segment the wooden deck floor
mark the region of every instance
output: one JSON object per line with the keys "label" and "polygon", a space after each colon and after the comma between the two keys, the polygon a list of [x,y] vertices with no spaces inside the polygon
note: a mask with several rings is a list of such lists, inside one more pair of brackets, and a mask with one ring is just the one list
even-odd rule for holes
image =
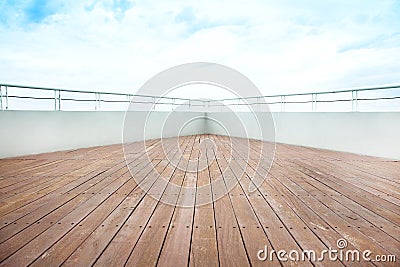
{"label": "wooden deck floor", "polygon": [[[128,170],[120,145],[107,146],[44,154],[0,160],[0,266],[92,266],[186,266],[283,266],[289,265],[312,266],[396,266],[396,263],[336,260],[331,261],[326,253],[324,261],[292,261],[278,260],[275,253],[273,260],[260,261],[257,256],[262,249],[296,251],[301,254],[303,250],[315,250],[318,258],[323,250],[338,249],[337,240],[347,240],[347,247],[342,250],[370,250],[372,260],[377,255],[395,255],[398,263],[400,255],[400,162],[391,160],[289,145],[277,144],[275,160],[268,176],[260,188],[254,193],[248,193],[249,177],[254,176],[255,159],[247,161],[241,157],[244,140],[212,135],[199,135],[180,138],[179,143],[183,151],[183,159],[201,159],[200,146],[202,140],[208,138],[214,141],[217,147],[209,146],[206,155],[216,154],[216,161],[209,158],[208,167],[199,172],[185,172],[185,163],[177,168],[166,159],[159,140],[148,141],[151,164],[147,161],[144,151],[138,151],[130,158],[133,176],[151,180],[147,194],[138,186]],[[209,192],[199,191],[189,194],[168,189],[172,183],[180,186],[198,188],[215,180],[226,167],[229,154],[233,158],[223,175],[224,179],[239,179],[237,185],[224,197],[213,203],[213,187]],[[164,187],[151,179],[153,166],[165,178],[172,182]],[[173,158],[178,154],[174,139],[169,139],[163,149]],[[178,204],[184,200],[194,204],[205,197],[209,204],[182,208]],[[251,140],[253,155],[257,154],[258,141]],[[177,205],[165,205],[159,198],[174,201]],[[235,177],[246,166],[246,175]]]}

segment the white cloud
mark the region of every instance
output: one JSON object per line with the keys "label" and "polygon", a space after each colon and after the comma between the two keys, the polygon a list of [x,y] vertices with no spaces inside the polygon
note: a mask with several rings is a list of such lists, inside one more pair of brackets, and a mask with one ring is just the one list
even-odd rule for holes
{"label": "white cloud", "polygon": [[133,92],[153,75],[169,67],[179,64],[197,61],[208,61],[224,64],[234,68],[246,75],[266,94],[306,91],[398,83],[400,70],[400,22],[396,15],[400,9],[397,1],[279,1],[250,1],[246,4],[230,1],[204,1],[191,3],[179,1],[115,1],[93,1],[83,4],[78,1],[58,2],[59,6],[51,9],[41,22],[35,23],[26,19],[23,2],[14,13],[7,7],[11,15],[0,23],[0,82],[106,91]]}

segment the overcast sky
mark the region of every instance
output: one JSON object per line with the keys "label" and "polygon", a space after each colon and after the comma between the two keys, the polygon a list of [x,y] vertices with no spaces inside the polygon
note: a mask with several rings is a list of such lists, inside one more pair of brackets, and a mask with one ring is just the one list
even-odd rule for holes
{"label": "overcast sky", "polygon": [[349,1],[330,0],[318,1],[264,1],[217,1],[213,0],[197,1],[101,0],[85,1],[1,0],[0,5],[0,82],[51,87],[121,92],[134,92],[147,80],[160,71],[179,64],[198,61],[220,63],[234,68],[247,76],[257,85],[264,95],[291,92],[322,91],[334,89],[392,84],[400,84],[400,1],[375,0]]}

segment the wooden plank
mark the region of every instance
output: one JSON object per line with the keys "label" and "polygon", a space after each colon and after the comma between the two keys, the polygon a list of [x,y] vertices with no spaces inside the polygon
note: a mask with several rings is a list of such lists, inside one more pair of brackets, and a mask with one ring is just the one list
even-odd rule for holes
{"label": "wooden plank", "polygon": [[157,264],[159,266],[184,266],[188,264],[193,223],[193,217],[196,192],[197,172],[194,173],[190,171],[189,166],[191,160],[198,160],[198,139],[196,136],[191,144],[191,149],[186,150],[183,156],[183,160],[179,163],[184,162],[186,170],[185,177],[179,193],[178,199],[174,210],[172,219],[170,224],[174,226],[169,228],[165,238]]}
{"label": "wooden plank", "polygon": [[[345,237],[351,236],[347,231],[351,231],[353,230],[354,237],[353,235],[352,237],[352,241],[362,243],[361,247],[362,246],[368,246],[369,243],[363,235],[357,235],[357,232],[354,232],[354,229],[350,230],[346,228],[345,229],[345,233],[341,232],[341,229],[337,230],[336,229],[334,230],[340,232],[342,236],[347,236]],[[281,172],[279,176],[274,175],[275,177],[279,177],[278,180],[282,179],[285,175],[284,173],[288,172],[287,167],[285,170]],[[292,197],[297,195],[295,194],[297,193],[291,192],[291,194],[287,194],[288,197],[291,198],[291,203],[296,202],[294,198]],[[321,205],[313,205],[309,203],[304,203],[308,206],[312,207],[317,210],[321,208]],[[378,246],[379,247],[375,247],[375,251],[377,251],[381,253],[383,253],[382,249]],[[319,210],[319,214],[327,214],[327,210],[323,211]],[[333,224],[336,225],[342,225],[345,223],[337,223],[337,222]],[[289,186],[293,184],[291,183],[285,183],[285,186]],[[315,218],[317,215],[313,216],[310,216],[310,220]],[[336,217],[334,216],[329,216],[328,218],[332,219]],[[321,229],[324,227],[317,227],[315,229]],[[318,235],[322,237],[323,237],[323,234],[319,233]],[[391,239],[389,243],[395,244]],[[358,247],[360,250],[360,244],[356,244]],[[292,177],[296,177],[293,173]],[[302,198],[307,200],[310,198],[306,198]],[[325,206],[323,205],[322,205],[323,208]],[[311,195],[306,195],[309,196]],[[319,224],[314,224],[317,225]],[[337,228],[339,227],[334,227]]]}
{"label": "wooden plank", "polygon": [[[229,197],[237,222],[242,239],[247,252],[248,257],[252,266],[262,266],[266,264],[257,258],[258,251],[266,246],[273,250],[273,247],[267,237],[263,227],[249,202],[247,198],[249,192],[243,189],[240,184],[237,184],[227,196]],[[232,179],[238,182],[242,177],[237,178],[233,172],[224,158],[217,160],[217,162],[223,175],[224,180]],[[273,261],[268,263],[269,266],[280,266],[279,261]],[[218,230],[220,230],[222,226],[218,226]],[[241,172],[235,174],[239,175]]]}
{"label": "wooden plank", "polygon": [[[111,197],[111,193],[115,192],[122,187],[123,188],[119,192],[123,194],[127,193],[127,186],[122,186],[127,183],[130,185],[133,181],[128,173],[117,179],[106,188],[104,188],[100,194],[95,195],[83,204],[52,226],[24,246],[5,260],[3,264],[7,265],[11,263],[20,266],[24,266],[29,264],[39,257],[47,257],[43,253],[52,246],[55,242],[61,238],[74,227],[75,224],[78,224],[96,208],[102,202]],[[117,199],[113,193],[113,199]]]}
{"label": "wooden plank", "polygon": [[[245,177],[239,177],[237,176],[243,172],[243,170],[236,160],[232,160],[229,166],[239,183],[241,190],[235,193],[231,191],[230,195],[233,199],[235,197],[246,198],[252,209],[259,223],[258,227],[264,231],[264,233],[268,238],[268,243],[262,245],[268,245],[268,249],[277,251],[284,248],[287,251],[295,250],[296,251],[301,251],[301,247],[297,244],[295,239],[290,234],[288,230],[277,215],[275,213],[269,204],[264,199],[261,192],[257,189],[257,192],[253,193],[249,193],[248,191],[250,179],[245,173]],[[287,265],[294,266],[292,265],[303,266],[309,266],[312,264],[308,261],[300,261],[298,262],[284,261],[280,263],[285,266]],[[258,235],[253,238],[258,241]],[[234,204],[235,209],[238,206]],[[225,162],[228,162],[225,157]],[[275,258],[276,262],[279,261]]]}
{"label": "wooden plank", "polygon": [[[0,220],[0,228],[14,221],[24,215],[28,214],[37,208],[45,204],[47,207],[49,202],[53,205],[55,201],[51,201],[55,196],[60,195],[70,194],[71,195],[77,192],[81,187],[94,182],[90,180],[95,180],[94,183],[98,183],[101,179],[107,177],[107,175],[111,174],[115,171],[121,171],[126,172],[127,170],[122,170],[120,169],[127,166],[124,160],[119,158],[114,163],[112,167],[102,166],[106,169],[102,168],[93,171],[85,177],[80,178],[70,183],[65,186],[58,189],[36,200],[31,202],[16,210],[12,213],[6,215],[3,213]],[[134,158],[132,162],[128,164],[133,166],[137,163],[139,158]],[[99,165],[105,165],[100,160]],[[58,202],[60,198],[56,198],[56,202]]]}
{"label": "wooden plank", "polygon": [[[160,140],[145,141],[150,158],[158,164],[149,164],[142,143],[131,143],[128,158],[136,176],[148,193],[144,193],[130,176],[125,163],[121,145],[71,150],[0,160],[0,213],[0,265],[36,266],[77,265],[117,266],[130,265],[194,266],[199,265],[263,265],[268,264],[310,266],[310,261],[278,261],[276,255],[273,262],[259,262],[255,255],[265,245],[270,249],[296,250],[313,249],[318,253],[329,247],[335,248],[337,239],[345,237],[349,243],[347,249],[370,249],[375,254],[400,254],[399,162],[385,159],[291,145],[277,144],[276,160],[265,182],[253,194],[248,191],[253,178],[261,178],[268,174],[268,154],[260,148],[269,144],[254,140],[224,136],[200,135],[195,136],[165,139],[168,150],[164,151]],[[315,265],[349,266],[358,264],[347,262],[324,262],[311,262]],[[238,183],[229,194],[219,200],[215,199],[236,183]],[[159,196],[175,204],[171,206],[158,201]],[[256,165],[261,158],[261,164],[256,173]],[[179,186],[174,190],[168,181]],[[248,147],[250,151],[248,162],[246,157]],[[179,208],[185,202],[189,208]],[[165,178],[160,180],[154,171]],[[205,147],[206,139],[212,140]],[[197,203],[207,203],[198,207]],[[177,152],[182,147],[182,154]]]}
{"label": "wooden plank", "polygon": [[[379,228],[375,227],[371,227],[370,222],[359,216],[354,212],[332,198],[327,194],[318,190],[313,190],[314,188],[309,184],[298,178],[300,175],[285,168],[285,175],[276,176],[280,181],[283,184],[291,190],[293,195],[303,196],[302,199],[307,199],[306,205],[313,207],[312,202],[317,201],[336,214],[331,216],[335,217],[337,216],[344,220],[340,225],[349,226],[349,225],[358,232],[353,232],[355,238],[361,235],[363,240],[366,237],[370,238],[369,242],[372,244],[378,244],[387,251],[392,253],[399,254],[400,252],[400,242],[388,235]],[[342,233],[342,237],[348,234],[346,233]]]}
{"label": "wooden plank", "polygon": [[[250,264],[248,253],[243,243],[243,238],[239,228],[240,226],[237,221],[236,216],[229,198],[226,194],[225,196],[214,202],[215,218],[217,229],[217,236],[219,257],[219,261],[222,266],[231,266],[235,265],[242,266],[249,266]],[[223,183],[223,179],[218,165],[215,160],[212,162],[208,162],[210,172],[211,182],[215,181],[219,178]],[[226,190],[226,188],[216,188],[214,185],[212,193],[214,196],[215,191]],[[212,158],[209,155],[208,158]]]}
{"label": "wooden plank", "polygon": [[[318,168],[318,173],[314,170],[315,168],[304,161],[300,161],[302,162],[297,163],[295,168],[321,182],[338,191],[343,195],[356,202],[362,206],[372,211],[378,215],[392,222],[398,226],[400,226],[400,217],[397,213],[399,212],[399,207],[376,196],[358,188],[347,182],[343,182],[339,180],[333,175],[325,169]],[[314,166],[320,166],[319,162],[315,162]],[[392,209],[386,209],[389,205]]]}
{"label": "wooden plank", "polygon": [[[141,218],[145,218],[145,213],[151,210],[151,206],[156,204],[156,201],[143,192],[141,188],[138,188],[133,191],[133,196],[140,195],[140,198],[129,197],[124,202],[120,208],[112,212],[102,224],[92,231],[90,232],[90,236],[73,252],[63,264],[69,266],[75,266],[78,264],[88,266],[94,264],[101,254],[111,242],[123,235],[121,233],[129,234],[129,229],[131,226],[130,218],[134,218],[134,212],[138,212]],[[152,190],[160,190],[160,188],[156,188],[159,180],[157,180],[158,174],[152,171],[148,176],[148,181],[153,182],[149,188],[149,192],[151,195]],[[161,163],[156,166],[156,171],[161,174],[164,172],[168,164],[166,160],[162,160]],[[122,244],[122,242],[114,242],[108,247],[108,251],[111,251],[112,244]],[[109,259],[119,259],[121,258],[114,255]],[[106,263],[115,266],[116,262],[110,262]],[[120,265],[124,264],[125,260],[119,263]],[[121,248],[116,251],[120,252]],[[129,254],[130,250],[126,253]]]}
{"label": "wooden plank", "polygon": [[[259,189],[260,194],[268,203],[293,237],[298,245],[304,250],[312,250],[316,252],[316,255],[321,255],[323,250],[329,249],[329,245],[333,246],[334,243],[326,245],[314,231],[317,230],[309,226],[307,222],[302,216],[303,214],[298,213],[289,205],[281,194],[279,194],[276,188],[270,184],[271,179],[267,179],[267,182],[264,182]],[[245,170],[248,177],[254,177],[255,175],[259,175],[254,167],[255,162],[249,162],[251,168],[246,168],[247,163],[243,160],[237,160],[242,169]],[[330,265],[335,266],[344,266],[338,261],[330,262]],[[322,262],[313,261],[313,263],[318,266],[323,266]]]}
{"label": "wooden plank", "polygon": [[[37,201],[36,205],[28,205],[21,208],[18,212],[14,212],[3,217],[3,218],[7,223],[0,231],[0,242],[3,242],[14,235],[18,234],[21,231],[32,225],[36,225],[38,222],[46,220],[50,222],[48,227],[52,226],[50,224],[57,221],[67,214],[81,203],[87,200],[92,194],[96,194],[104,187],[113,180],[104,181],[107,175],[103,175],[103,183],[100,182],[101,173],[99,176],[90,178],[84,177],[79,181],[81,184],[74,190],[65,194],[60,193],[53,195],[49,195],[43,198],[42,201]],[[35,232],[29,228],[29,234],[23,236],[26,238]],[[118,177],[127,171],[123,170],[120,174],[116,173],[116,177]],[[97,179],[96,183],[91,184],[90,180]],[[46,227],[42,223],[39,228]]]}
{"label": "wooden plank", "polygon": [[[186,172],[176,167],[168,184],[166,189],[161,197],[161,199],[153,214],[144,229],[142,234],[127,261],[125,265],[132,266],[153,266],[157,264],[162,247],[165,240],[165,237],[170,228],[174,228],[176,226],[171,224],[172,218],[175,208],[176,207],[169,204],[165,204],[165,202],[170,203],[176,203],[180,192],[180,188],[174,187],[173,184],[181,185],[184,183]],[[193,150],[192,149],[194,138],[190,136],[189,142],[185,149]]]}
{"label": "wooden plank", "polygon": [[[144,200],[139,204],[131,216],[130,216],[121,229],[110,242],[94,264],[98,266],[120,266],[125,265],[132,251],[137,243],[148,223],[148,222],[153,215],[157,207],[159,207],[159,201],[150,196],[153,194],[159,194],[163,195],[166,189],[167,184],[159,179],[154,187],[144,196]],[[159,174],[165,179],[170,180],[176,168],[169,163],[166,168]],[[177,149],[170,152],[172,156],[177,153]],[[160,228],[166,228],[167,224],[163,224]]]}
{"label": "wooden plank", "polygon": [[[6,224],[14,223],[20,218],[27,216],[34,212],[38,209],[43,207],[46,210],[52,210],[69,201],[71,199],[77,194],[85,193],[85,189],[86,190],[96,184],[97,184],[106,177],[117,171],[125,171],[121,169],[126,165],[122,162],[106,170],[102,167],[94,171],[90,174],[82,177],[46,195],[41,198],[31,202],[15,210],[11,213],[6,214],[2,214],[2,217],[0,219],[0,229],[8,225]],[[42,212],[37,219],[47,214]],[[101,162],[98,163],[101,165]]]}
{"label": "wooden plank", "polygon": [[[354,167],[357,161],[359,166],[365,164],[365,161],[359,161],[351,160],[352,165],[347,161],[342,160],[338,161],[338,160],[323,159],[318,163],[323,164],[324,170],[331,166],[335,171],[337,173],[341,173],[342,175],[335,177],[345,181],[356,181],[352,185],[359,187],[364,190],[370,190],[375,188],[379,189],[386,194],[392,193],[398,200],[400,196],[398,192],[400,184],[394,180],[383,179],[377,176],[369,174],[368,172],[363,172]],[[369,179],[357,179],[361,176]],[[296,153],[299,153],[293,148],[289,148]],[[397,181],[400,177],[400,174],[397,174]],[[385,162],[378,161],[379,165]],[[345,170],[342,172],[339,170],[343,168]],[[396,179],[395,175],[392,179]],[[321,153],[317,155],[321,155]],[[380,194],[383,195],[383,193]]]}
{"label": "wooden plank", "polygon": [[[130,176],[128,173],[126,168],[123,168],[112,174],[117,176],[117,179],[104,179],[105,184],[101,185],[99,184],[101,190],[97,194],[95,191],[90,193],[91,192],[84,191],[82,194],[91,196],[87,199],[83,198],[84,201],[78,206],[72,212],[67,215],[65,214],[63,215],[59,212],[53,213],[45,219],[50,219],[52,223],[52,221],[59,219],[61,220],[58,223],[66,218],[72,217],[70,220],[74,220],[73,216],[74,212],[79,214],[82,210],[82,205],[88,205],[88,212],[92,209],[96,207],[91,203],[96,203],[96,199],[103,199],[104,197],[108,197],[112,195],[112,191],[107,192],[107,188],[112,188],[113,184],[117,185],[121,185],[120,181],[125,183],[129,180]],[[31,242],[34,240],[39,243],[42,239],[42,234],[52,230],[56,224],[56,220],[54,224],[50,223],[51,224],[46,223],[38,224],[34,223],[29,227],[20,232],[15,236],[0,245],[4,249],[0,249],[0,259],[2,260],[6,257],[8,257],[11,252],[20,246],[21,246],[27,242]],[[142,168],[147,166],[147,161],[142,161],[143,164],[139,164],[136,166],[139,173],[146,170]],[[123,174],[126,174],[126,179],[121,179]],[[63,211],[70,211],[70,209],[66,208],[68,209],[63,209]],[[59,229],[55,229],[61,231],[65,229]],[[79,201],[79,198],[75,199]],[[75,220],[79,220],[76,217]],[[107,176],[103,177],[107,178]]]}
{"label": "wooden plank", "polygon": [[[127,184],[127,190],[125,194],[120,193],[111,203],[103,203],[96,208],[92,213],[83,220],[69,232],[55,243],[52,247],[45,251],[42,256],[32,263],[32,266],[55,266],[61,264],[70,257],[70,256],[92,232],[99,228],[103,228],[107,224],[109,227],[116,228],[120,227],[119,221],[122,221],[129,216],[129,212],[128,207],[135,206],[143,197],[143,191],[138,187],[136,187],[136,183],[131,179]],[[84,258],[95,260],[96,258],[85,253]],[[105,236],[108,232],[101,231],[103,232],[102,238],[109,240],[109,237]],[[148,178],[152,171],[152,167],[151,167],[148,174],[144,174],[145,179]],[[154,179],[151,180],[154,184]]]}
{"label": "wooden plank", "polygon": [[[214,205],[212,201],[212,194],[211,187],[206,187],[206,185],[210,184],[210,176],[207,161],[204,143],[202,143],[206,136],[202,134],[199,139],[198,150],[199,148],[198,165],[196,191],[196,205],[194,210],[194,214],[192,230],[192,235],[189,259],[189,266],[218,266],[219,264],[218,250],[216,230],[215,220]],[[201,205],[198,203],[207,203]]]}
{"label": "wooden plank", "polygon": [[387,180],[392,181],[398,184],[400,183],[400,175],[399,171],[400,167],[400,161],[398,160],[391,160],[393,161],[381,162],[362,162],[362,164],[359,168],[360,170]]}
{"label": "wooden plank", "polygon": [[[351,167],[347,167],[340,163],[336,162],[329,162],[325,161],[322,163],[327,170],[335,170],[334,174],[335,173],[340,174],[335,176],[336,177],[344,181],[352,184],[352,185],[377,196],[390,202],[396,206],[400,206],[400,185],[394,182],[377,178],[377,177],[357,170]],[[359,179],[360,176],[365,179]],[[394,207],[392,204],[389,208]],[[398,211],[400,212],[400,208]]]}
{"label": "wooden plank", "polygon": [[[296,198],[295,191],[288,192],[287,189],[273,180],[272,183],[279,190],[279,193],[283,194],[292,207],[309,223],[309,227],[313,227],[315,233],[327,244],[332,247],[333,247],[340,238],[345,238],[348,242],[346,249],[357,249],[360,251],[371,250],[375,254],[385,255],[389,253],[379,245],[376,244],[356,228],[350,225],[346,225],[346,221],[341,218],[331,211],[329,208],[315,200],[315,198],[311,197]],[[347,265],[354,265],[353,263],[343,262]]]}
{"label": "wooden plank", "polygon": [[[22,199],[27,199],[31,202],[35,197],[39,197],[46,194],[54,189],[64,185],[68,183],[75,178],[74,175],[69,174],[88,166],[87,161],[82,163],[75,163],[67,164],[57,167],[62,170],[63,174],[54,174],[49,173],[44,176],[35,177],[31,177],[22,183],[5,188],[6,192],[0,192],[1,198],[0,203],[5,203],[10,204],[10,199],[17,195],[18,195],[18,203],[24,203]],[[71,172],[67,172],[64,170],[71,170]],[[93,169],[93,165],[89,167]],[[0,211],[2,213],[4,211]]]}
{"label": "wooden plank", "polygon": [[[296,177],[301,177],[304,182],[314,187],[315,192],[320,192],[324,195],[328,196],[335,201],[343,206],[340,210],[340,212],[345,212],[347,208],[358,216],[364,219],[369,222],[370,226],[379,228],[387,234],[388,234],[394,238],[398,238],[400,235],[400,233],[395,224],[382,217],[377,215],[373,210],[370,210],[360,205],[355,201],[350,198],[343,196],[340,191],[337,191],[326,185],[322,183],[315,182],[315,179],[307,175],[294,168],[287,166],[283,166],[286,168],[291,168],[291,172],[296,172]],[[355,218],[355,216],[350,216],[350,218]],[[310,192],[310,194],[314,194],[314,192]]]}
{"label": "wooden plank", "polygon": [[31,160],[24,160],[22,163],[24,164],[12,165],[11,165],[7,168],[2,168],[1,173],[2,177],[3,176],[7,175],[7,177],[13,176],[17,174],[19,175],[21,174],[25,174],[36,170],[40,170],[44,168],[47,168],[52,165],[56,164],[63,160],[38,160],[34,163],[31,162]]}
{"label": "wooden plank", "polygon": [[383,182],[386,182],[390,184],[399,186],[400,182],[400,174],[398,170],[400,169],[400,161],[390,161],[386,162],[378,161],[367,162],[363,161],[337,161],[333,163],[341,164],[339,165],[344,166],[350,169],[363,173],[360,175],[364,176],[365,173],[372,180]]}

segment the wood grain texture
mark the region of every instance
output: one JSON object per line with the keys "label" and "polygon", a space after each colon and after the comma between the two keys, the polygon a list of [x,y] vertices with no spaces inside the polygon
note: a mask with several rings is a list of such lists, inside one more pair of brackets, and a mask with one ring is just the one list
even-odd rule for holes
{"label": "wood grain texture", "polygon": [[[196,135],[146,141],[147,151],[143,150],[142,143],[131,143],[129,157],[125,160],[122,145],[116,145],[79,149],[4,159],[0,160],[0,266],[239,266],[397,266],[394,262],[350,262],[343,260],[317,262],[309,259],[300,261],[280,260],[274,252],[272,262],[258,260],[257,255],[260,249],[292,251],[313,250],[319,253],[330,248],[337,249],[337,239],[347,239],[347,250],[371,250],[373,257],[378,254],[396,256],[397,264],[400,258],[400,161],[277,143],[274,162],[270,167],[261,149],[265,142],[212,135]],[[265,179],[263,184],[252,193],[249,186],[256,179]]]}

